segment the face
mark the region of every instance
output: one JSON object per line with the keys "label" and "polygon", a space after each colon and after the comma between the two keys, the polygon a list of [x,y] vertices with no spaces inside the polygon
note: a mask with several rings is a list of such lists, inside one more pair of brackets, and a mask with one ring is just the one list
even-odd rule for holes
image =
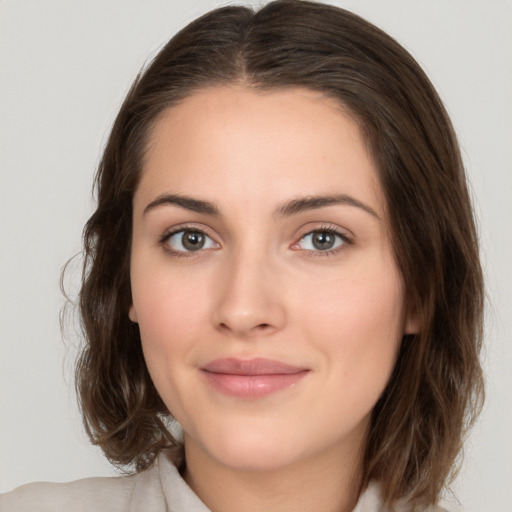
{"label": "face", "polygon": [[403,312],[403,285],[390,246],[386,208],[375,169],[356,123],[333,101],[305,89],[259,92],[235,86],[205,89],[164,112],[155,124],[134,203],[131,279],[133,299],[129,317],[139,324],[144,354],[151,377],[165,404],[184,429],[187,453],[240,470],[273,470],[331,454],[338,458],[360,450],[366,434],[370,413],[390,378],[402,336],[413,329]]}

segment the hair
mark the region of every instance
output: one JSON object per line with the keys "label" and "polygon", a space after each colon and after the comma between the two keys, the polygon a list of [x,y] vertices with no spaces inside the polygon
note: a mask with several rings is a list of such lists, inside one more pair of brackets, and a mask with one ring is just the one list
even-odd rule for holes
{"label": "hair", "polygon": [[433,86],[412,56],[391,37],[362,18],[337,7],[300,0],[276,0],[255,11],[248,7],[230,6],[213,10],[189,24],[170,40],[134,82],[115,121],[95,178],[97,208],[84,227],[84,264],[79,304],[85,340],[77,365],[77,388],[87,434],[115,465],[140,471],[150,466],[161,449],[180,447],[164,423],[169,412],[156,391],[145,365],[138,326],[127,318],[131,297],[129,270],[132,226],[132,200],[141,175],[147,143],[156,120],[163,111],[205,88],[237,83],[260,91],[303,86],[336,100],[359,125],[373,159],[387,203],[394,254],[405,284],[405,307],[418,318],[419,332],[403,338],[393,375],[373,411],[364,453],[362,488],[372,479],[380,481],[386,504],[403,497],[417,506],[435,504],[444,485],[456,472],[464,436],[480,410],[483,399],[483,381],[479,358],[482,337],[483,285],[475,223],[457,140],[448,116]]}

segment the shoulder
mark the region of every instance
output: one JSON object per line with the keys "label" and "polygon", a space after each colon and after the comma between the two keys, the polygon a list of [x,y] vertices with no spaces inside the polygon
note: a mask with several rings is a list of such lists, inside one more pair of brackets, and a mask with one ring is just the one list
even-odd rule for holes
{"label": "shoulder", "polygon": [[[146,493],[151,491],[151,482],[159,483],[158,474],[155,475],[155,467],[140,474],[118,477],[88,478],[66,483],[58,483],[38,482],[22,486],[8,493],[0,495],[0,512],[95,512],[100,511],[119,512],[129,510],[133,502],[137,500],[141,486]],[[161,508],[148,508],[159,512]],[[157,492],[155,498],[159,497]]]}
{"label": "shoulder", "polygon": [[114,512],[125,510],[127,503],[129,503],[135,481],[134,475],[127,477],[97,478],[88,478],[67,483],[56,483],[40,482],[24,485],[6,494],[0,495],[0,512],[55,512],[74,511],[87,512],[101,509],[106,505]]}
{"label": "shoulder", "polygon": [[[394,504],[391,510],[383,507],[383,502],[381,488],[379,483],[372,481],[361,495],[356,507],[352,512],[413,512],[413,509],[410,504],[405,501],[400,501]],[[438,506],[434,506],[423,510],[422,512],[448,512],[447,510]]]}

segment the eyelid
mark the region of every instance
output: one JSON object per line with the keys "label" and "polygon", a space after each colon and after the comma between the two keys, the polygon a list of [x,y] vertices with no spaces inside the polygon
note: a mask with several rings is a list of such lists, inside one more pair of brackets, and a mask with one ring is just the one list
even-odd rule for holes
{"label": "eyelid", "polygon": [[188,231],[201,233],[210,239],[218,247],[220,247],[220,243],[215,239],[218,238],[212,235],[207,227],[194,224],[189,224],[185,223],[166,229],[157,241],[157,245],[163,246],[164,250],[173,255],[182,256],[188,256],[207,251],[212,250],[212,248],[200,249],[196,251],[183,251],[170,248],[167,242],[171,237],[179,233]]}
{"label": "eyelid", "polygon": [[[295,250],[300,251],[310,256],[328,256],[346,250],[349,246],[353,245],[355,236],[347,229],[329,223],[325,223],[313,227],[309,222],[308,225],[302,228],[300,234],[295,241],[290,247]],[[218,248],[222,245],[217,241],[218,236],[212,234],[210,229],[202,224],[188,223],[173,226],[165,230],[157,241],[157,245],[161,246],[169,253],[179,256],[191,256],[196,253],[200,253],[211,250],[214,248],[199,249],[196,251],[189,251],[175,250],[169,247],[167,243],[170,237],[184,231],[195,231],[203,234],[211,240]],[[309,249],[305,249],[298,247],[299,243],[307,236],[318,232],[328,232],[340,238],[343,242],[340,246],[333,249],[319,250]]]}
{"label": "eyelid", "polygon": [[[292,244],[291,248],[304,253],[308,256],[327,256],[336,254],[346,250],[354,243],[354,235],[348,235],[346,229],[343,229],[338,226],[330,224],[323,224],[316,227],[311,227],[308,229],[304,229],[298,237],[296,242]],[[343,243],[336,248],[323,250],[305,249],[299,247],[300,242],[306,237],[319,232],[325,232],[330,233],[341,239]]]}

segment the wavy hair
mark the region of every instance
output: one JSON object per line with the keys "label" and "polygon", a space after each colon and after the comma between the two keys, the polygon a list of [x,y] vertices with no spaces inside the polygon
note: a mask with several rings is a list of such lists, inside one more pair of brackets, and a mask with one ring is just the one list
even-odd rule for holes
{"label": "wavy hair", "polygon": [[198,18],[174,36],[136,78],[116,118],[95,178],[97,208],[84,228],[84,263],[79,305],[85,341],[77,364],[76,383],[87,433],[112,463],[139,471],[150,466],[161,449],[174,448],[178,459],[179,445],[166,426],[167,409],[155,389],[144,362],[138,326],[127,318],[131,299],[129,270],[132,226],[132,199],[140,178],[148,136],[159,114],[201,89],[233,82],[261,90],[303,86],[335,99],[357,120],[376,166],[388,207],[394,253],[406,287],[406,307],[419,318],[419,334],[404,337],[392,377],[372,414],[363,462],[363,486],[372,479],[380,481],[387,504],[404,497],[421,506],[435,503],[443,486],[454,472],[465,434],[478,413],[483,399],[483,381],[479,358],[482,337],[483,285],[475,224],[458,144],[448,116],[433,86],[411,55],[387,34],[354,14],[336,7],[300,0],[276,0],[255,11],[247,7],[223,7]]}

